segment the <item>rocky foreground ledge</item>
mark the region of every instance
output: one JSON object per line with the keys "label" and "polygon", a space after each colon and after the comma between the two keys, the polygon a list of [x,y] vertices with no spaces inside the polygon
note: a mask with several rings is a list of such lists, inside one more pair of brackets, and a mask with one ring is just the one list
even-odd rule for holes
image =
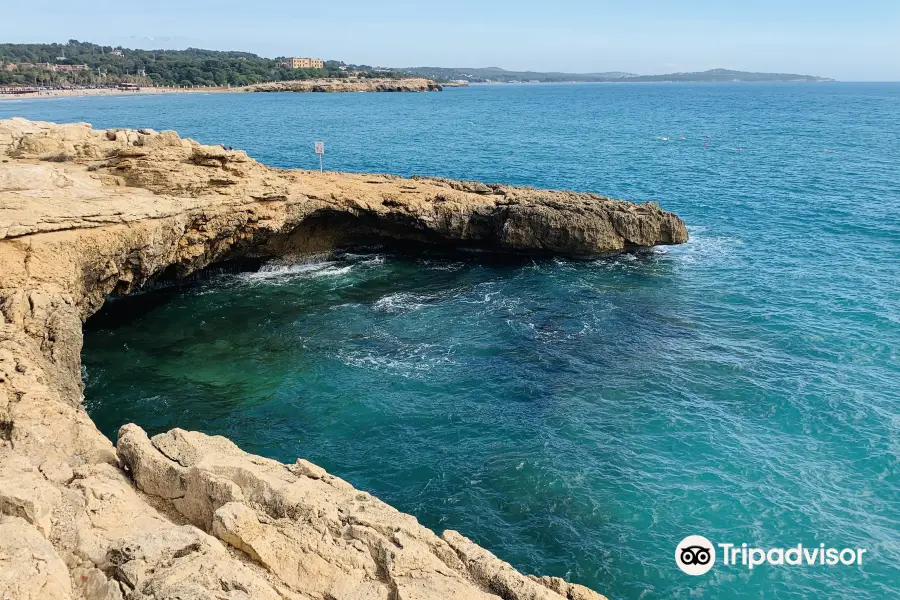
{"label": "rocky foreground ledge", "polygon": [[243,153],[181,139],[173,132],[92,129],[86,124],[59,125],[15,119],[0,122],[0,598],[24,599],[433,600],[443,599],[597,600],[601,595],[557,578],[526,576],[456,532],[433,533],[415,520],[302,459],[289,466],[243,452],[226,439],[178,429],[150,438],[136,425],[122,427],[116,447],[99,432],[83,408],[80,368],[83,323],[110,294],[128,294],[154,278],[181,278],[213,263],[242,256],[265,257],[325,251],[345,244],[397,240],[508,251],[588,256],[621,249],[687,241],[682,220],[650,204],[639,206],[595,196],[441,180],[276,170],[260,165]]}

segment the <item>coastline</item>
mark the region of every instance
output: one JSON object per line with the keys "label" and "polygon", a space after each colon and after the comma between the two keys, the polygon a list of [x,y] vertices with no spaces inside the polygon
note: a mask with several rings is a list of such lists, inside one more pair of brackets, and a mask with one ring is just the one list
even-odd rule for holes
{"label": "coastline", "polygon": [[238,93],[247,91],[242,87],[180,88],[156,87],[142,87],[135,90],[124,90],[113,88],[54,89],[18,94],[0,94],[0,101],[12,101],[22,99],[39,99],[81,97],[114,96],[147,95],[174,94],[223,93]]}
{"label": "coastline", "polygon": [[0,94],[0,102],[23,100],[82,97],[185,94],[271,93],[276,92],[315,93],[340,93],[363,92],[378,93],[389,92],[420,92],[451,88],[491,86],[536,86],[579,85],[663,84],[724,85],[770,83],[836,83],[832,81],[811,81],[789,80],[750,82],[744,81],[725,82],[711,81],[606,81],[584,82],[575,81],[541,82],[524,81],[518,82],[477,82],[463,83],[451,82],[438,84],[430,80],[431,84],[418,84],[412,85],[401,83],[412,80],[389,80],[396,83],[392,85],[386,85],[380,80],[372,80],[373,84],[362,84],[358,82],[349,82],[343,85],[335,85],[333,80],[306,80],[295,82],[273,82],[236,87],[173,88],[169,87],[143,87],[133,90],[124,90],[113,88],[91,88],[43,90],[18,94]]}
{"label": "coastline", "polygon": [[461,87],[490,86],[544,86],[587,85],[648,85],[664,84],[705,85],[719,85],[723,86],[732,85],[781,84],[811,84],[842,83],[835,80],[810,81],[802,80],[779,80],[745,81],[738,80],[732,81],[695,81],[687,80],[683,81],[675,80],[643,81],[621,80],[607,80],[605,81],[507,81],[471,82]]}
{"label": "coastline", "polygon": [[444,86],[426,78],[407,78],[399,79],[377,78],[349,78],[345,79],[320,79],[270,82],[248,86],[242,89],[249,92],[258,92],[337,93],[360,92],[419,92],[442,91]]}
{"label": "coastline", "polygon": [[526,575],[454,530],[436,534],[416,520],[301,458],[289,465],[245,453],[226,438],[176,429],[151,437],[133,423],[121,427],[116,446],[100,432],[83,407],[81,368],[82,325],[111,296],[125,296],[153,280],[181,279],[217,263],[243,257],[262,259],[322,252],[361,240],[393,240],[523,254],[534,252],[572,256],[688,241],[684,222],[652,203],[639,205],[595,195],[437,179],[277,169],[260,164],[243,153],[180,138],[175,131],[96,130],[84,123],[61,125],[18,118],[0,122],[0,434],[0,565],[10,558],[16,569],[0,569],[0,586],[22,600],[220,597],[222,590],[241,590],[240,597],[268,600],[327,598],[415,598],[421,600],[605,600],[599,593],[557,577]]}
{"label": "coastline", "polygon": [[365,79],[359,80],[319,79],[264,83],[238,87],[227,86],[192,88],[180,88],[147,86],[130,90],[114,88],[51,89],[15,94],[0,94],[0,102],[28,99],[111,96],[182,94],[293,92],[302,93],[398,92],[416,92],[441,91],[445,86],[424,78],[412,78],[408,79]]}

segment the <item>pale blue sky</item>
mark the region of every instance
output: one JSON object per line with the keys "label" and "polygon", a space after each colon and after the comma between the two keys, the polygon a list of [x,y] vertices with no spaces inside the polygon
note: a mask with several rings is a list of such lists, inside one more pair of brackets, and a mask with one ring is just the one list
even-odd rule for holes
{"label": "pale blue sky", "polygon": [[703,70],[718,67],[760,71],[794,72],[834,77],[843,80],[900,80],[900,0],[688,0],[674,1],[652,0],[544,0],[466,0],[438,3],[421,0],[323,0],[316,2],[283,0],[199,1],[151,0],[147,2],[116,1],[2,0],[0,4],[0,42],[64,41],[70,38],[101,43],[149,48],[181,48],[190,46],[251,51],[265,56],[306,55],[384,66],[499,66],[510,69],[553,70],[584,72],[620,70],[644,73]]}

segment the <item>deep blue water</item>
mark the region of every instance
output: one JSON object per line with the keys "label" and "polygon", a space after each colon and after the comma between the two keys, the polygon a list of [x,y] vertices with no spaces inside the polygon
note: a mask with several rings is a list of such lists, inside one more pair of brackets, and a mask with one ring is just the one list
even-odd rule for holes
{"label": "deep blue water", "polygon": [[[0,102],[0,115],[179,131],[200,141],[238,146],[269,165],[314,168],[313,141],[326,141],[326,168],[440,176],[593,191],[634,201],[655,200],[687,221],[692,242],[647,254],[581,262],[559,260],[499,262],[480,256],[397,255],[383,249],[211,279],[191,288],[152,294],[113,306],[87,327],[84,354],[87,408],[111,438],[120,424],[133,420],[154,433],[176,426],[229,436],[247,450],[287,461],[303,455],[437,529],[456,528],[524,571],[565,576],[615,598],[897,598],[900,574],[900,84],[619,85],[489,86],[427,94],[294,94],[144,96]],[[688,534],[764,547],[803,545],[867,548],[863,566],[717,568],[696,579],[680,573],[673,559],[675,544]]]}

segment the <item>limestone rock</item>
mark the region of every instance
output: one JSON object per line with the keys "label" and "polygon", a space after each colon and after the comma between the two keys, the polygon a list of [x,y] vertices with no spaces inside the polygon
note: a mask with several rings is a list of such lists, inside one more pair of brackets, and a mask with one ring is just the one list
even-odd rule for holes
{"label": "limestone rock", "polygon": [[447,530],[440,537],[449,544],[457,554],[474,580],[496,593],[503,598],[515,598],[525,600],[557,600],[561,597],[573,600],[606,600],[604,597],[582,586],[563,586],[564,581],[554,578],[536,578],[524,576],[507,563],[500,560],[491,553],[455,531]]}
{"label": "limestone rock", "polygon": [[292,473],[315,479],[323,479],[328,476],[327,472],[323,469],[304,459],[297,459],[295,464],[288,467]]}
{"label": "limestone rock", "polygon": [[181,600],[215,598],[234,600],[280,600],[280,595],[269,583],[233,558],[217,540],[190,526],[152,531],[123,538],[110,547],[106,566],[126,590],[127,597]]}
{"label": "limestone rock", "polygon": [[[95,131],[85,124],[61,125],[14,120],[0,121],[0,135],[9,140],[7,154],[16,158],[0,175],[0,239],[48,231],[97,227],[152,218],[175,217],[204,221],[197,242],[218,245],[217,251],[253,252],[274,257],[285,252],[325,251],[336,247],[389,239],[504,252],[551,254],[588,257],[604,253],[688,241],[683,221],[652,203],[637,205],[596,195],[426,178],[405,179],[388,176],[286,171],[265,167],[243,153],[181,139],[175,132]],[[201,258],[216,259],[205,247]],[[263,212],[266,219],[249,220]]]}
{"label": "limestone rock", "polygon": [[[194,524],[251,557],[294,591],[314,597],[335,598],[467,599],[556,600],[566,597],[527,577],[453,531],[440,538],[408,516],[303,461],[300,469],[244,453],[227,439],[177,429],[150,439],[138,426],[128,424],[119,431],[118,454],[142,491],[167,499]],[[600,600],[601,596],[591,593],[585,600]]]}
{"label": "limestone rock", "polygon": [[79,589],[86,600],[123,600],[122,589],[117,581],[108,579],[102,570],[95,568],[86,569],[82,568],[78,568],[73,571],[72,575],[76,585]]}
{"label": "limestone rock", "polygon": [[158,133],[151,130],[140,130],[141,136],[136,140],[138,145],[145,148],[181,147],[181,139],[175,131],[165,131]]}
{"label": "limestone rock", "polygon": [[229,440],[177,429],[151,438],[134,424],[121,429],[117,448],[96,429],[83,407],[80,353],[83,323],[111,295],[128,294],[161,277],[180,278],[223,260],[242,257],[265,259],[375,241],[408,241],[502,252],[558,254],[579,257],[688,240],[683,221],[652,203],[636,205],[599,196],[441,179],[279,170],[263,166],[244,153],[182,139],[173,131],[95,130],[83,123],[61,125],[17,119],[0,120],[0,598],[84,598],[88,600],[245,599],[318,600],[411,599],[598,600],[596,592],[557,578],[527,576],[454,531],[438,536],[415,520],[301,458],[289,466],[243,452]]}
{"label": "limestone rock", "polygon": [[51,516],[55,508],[60,504],[61,496],[57,488],[47,481],[38,470],[22,457],[14,456],[0,463],[0,513],[20,517],[38,529],[48,539],[51,532]]}
{"label": "limestone rock", "polygon": [[540,577],[529,575],[528,578],[555,592],[561,596],[570,600],[597,600],[599,595],[584,586],[570,583],[558,577],[550,577],[546,576]]}
{"label": "limestone rock", "polygon": [[0,598],[19,600],[68,600],[72,598],[71,586],[68,569],[51,544],[32,526],[23,519],[16,517],[0,517]]}
{"label": "limestone rock", "polygon": [[58,459],[51,458],[43,462],[39,468],[40,471],[48,481],[58,484],[68,484],[74,477],[74,473],[71,467],[66,463]]}
{"label": "limestone rock", "polygon": [[443,87],[439,84],[431,80],[422,78],[390,79],[346,78],[348,79],[316,79],[265,83],[248,86],[244,90],[252,92],[417,92],[442,91]]}

